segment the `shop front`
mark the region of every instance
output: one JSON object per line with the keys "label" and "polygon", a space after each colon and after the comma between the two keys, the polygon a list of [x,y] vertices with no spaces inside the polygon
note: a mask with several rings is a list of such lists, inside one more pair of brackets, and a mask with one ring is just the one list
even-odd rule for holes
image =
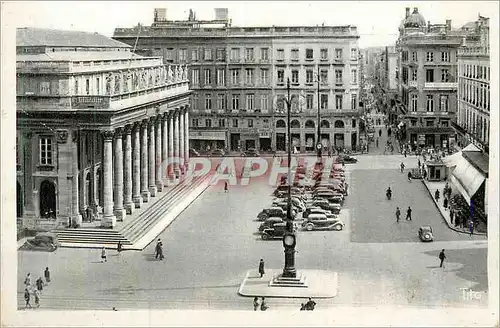
{"label": "shop front", "polygon": [[189,142],[190,148],[194,149],[198,151],[208,151],[212,149],[225,149],[227,144],[226,141],[226,131],[214,130],[196,130],[190,129],[189,134]]}
{"label": "shop front", "polygon": [[259,132],[259,144],[260,142],[259,150],[267,152],[272,150],[271,139],[271,131],[269,130],[264,130],[260,129]]}

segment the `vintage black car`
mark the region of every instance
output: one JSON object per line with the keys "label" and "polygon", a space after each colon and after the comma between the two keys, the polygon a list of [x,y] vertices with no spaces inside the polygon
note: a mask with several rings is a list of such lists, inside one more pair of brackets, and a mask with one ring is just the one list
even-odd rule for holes
{"label": "vintage black car", "polygon": [[262,223],[260,225],[258,229],[259,232],[261,232],[265,230],[266,229],[273,228],[276,224],[280,224],[284,223],[284,222],[283,218],[279,217],[270,217]]}
{"label": "vintage black car", "polygon": [[335,159],[335,163],[347,163],[345,164],[357,163],[358,160],[355,158],[348,155],[340,155]]}
{"label": "vintage black car", "polygon": [[[279,224],[281,223],[276,224],[271,228],[265,229],[262,231],[261,238],[264,240],[283,238],[283,236],[287,230],[286,227],[286,222],[282,222],[284,223]],[[294,224],[294,229],[295,231],[297,227],[296,224]]]}
{"label": "vintage black car", "polygon": [[429,226],[422,226],[419,228],[418,235],[419,237],[422,242],[431,242],[434,240],[432,228]]}
{"label": "vintage black car", "polygon": [[242,152],[241,155],[243,157],[258,157],[260,156],[259,152],[255,149],[249,149],[247,150]]}
{"label": "vintage black car", "polygon": [[37,234],[34,238],[26,240],[26,242],[19,248],[23,250],[45,251],[54,252],[60,245],[57,237],[54,233],[43,232]]}
{"label": "vintage black car", "polygon": [[277,217],[286,218],[287,214],[286,211],[281,208],[276,206],[277,207],[273,207],[264,209],[257,215],[257,219],[260,221],[264,221],[271,217]]}

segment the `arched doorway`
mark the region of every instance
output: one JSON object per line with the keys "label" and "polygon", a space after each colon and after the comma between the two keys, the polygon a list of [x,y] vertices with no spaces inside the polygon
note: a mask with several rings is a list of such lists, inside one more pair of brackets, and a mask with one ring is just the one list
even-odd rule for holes
{"label": "arched doorway", "polygon": [[45,218],[56,218],[56,191],[54,183],[47,180],[45,180],[41,183],[39,192],[40,198],[40,217]]}
{"label": "arched doorway", "polygon": [[21,218],[23,215],[23,197],[22,188],[19,182],[17,182],[17,204],[16,212],[17,214],[17,218]]}

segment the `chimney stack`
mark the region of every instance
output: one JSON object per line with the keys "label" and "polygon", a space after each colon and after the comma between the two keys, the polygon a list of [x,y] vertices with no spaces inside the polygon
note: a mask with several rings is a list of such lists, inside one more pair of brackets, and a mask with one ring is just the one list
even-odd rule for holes
{"label": "chimney stack", "polygon": [[451,19],[447,19],[446,22],[446,29],[447,31],[451,31],[451,24],[452,20]]}
{"label": "chimney stack", "polygon": [[410,7],[406,7],[406,10],[405,19],[409,17],[408,16],[410,15]]}

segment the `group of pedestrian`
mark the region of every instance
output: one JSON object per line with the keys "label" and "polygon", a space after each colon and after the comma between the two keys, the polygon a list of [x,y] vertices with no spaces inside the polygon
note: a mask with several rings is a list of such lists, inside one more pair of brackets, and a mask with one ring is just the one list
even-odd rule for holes
{"label": "group of pedestrian", "polygon": [[[412,219],[412,210],[410,206],[408,206],[406,213],[406,218],[404,218],[408,221],[411,221]],[[396,217],[397,223],[399,223],[401,215],[401,211],[399,207],[397,207],[396,212]]]}
{"label": "group of pedestrian", "polygon": [[261,311],[266,311],[268,308],[267,303],[266,305],[265,298],[263,297],[261,297],[261,302],[259,305],[258,297],[254,297],[253,305],[254,307],[254,311],[256,311],[260,308]]}
{"label": "group of pedestrian", "polygon": [[301,303],[301,307],[300,310],[302,311],[306,310],[309,311],[313,311],[315,308],[316,304],[317,303],[310,298],[309,298],[307,302],[305,303]]}
{"label": "group of pedestrian", "polygon": [[40,299],[44,286],[48,285],[51,281],[50,276],[50,272],[47,266],[44,271],[45,283],[42,278],[43,277],[39,277],[35,282],[34,287],[32,284],[31,275],[29,272],[26,276],[24,282],[25,287],[24,294],[25,304],[25,308],[32,308],[31,301],[31,295],[33,294],[35,302],[35,306],[36,308],[40,307]]}

